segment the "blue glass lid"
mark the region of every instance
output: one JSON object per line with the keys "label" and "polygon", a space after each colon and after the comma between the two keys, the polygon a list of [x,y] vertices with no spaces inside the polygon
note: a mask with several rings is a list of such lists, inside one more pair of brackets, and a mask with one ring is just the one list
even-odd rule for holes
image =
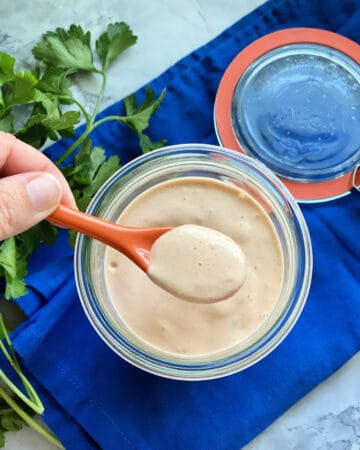
{"label": "blue glass lid", "polygon": [[324,201],[346,194],[352,189],[355,170],[360,161],[360,46],[347,38],[324,30],[300,28],[283,30],[270,34],[259,39],[240,52],[227,69],[219,86],[214,109],[215,126],[220,144],[245,153],[263,162],[279,176],[299,201]]}

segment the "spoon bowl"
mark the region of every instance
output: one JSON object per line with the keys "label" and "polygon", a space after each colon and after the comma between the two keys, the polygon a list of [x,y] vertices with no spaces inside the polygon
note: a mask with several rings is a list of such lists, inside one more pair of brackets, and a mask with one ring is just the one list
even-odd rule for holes
{"label": "spoon bowl", "polygon": [[149,268],[149,260],[151,248],[154,242],[162,235],[172,229],[172,227],[142,228],[125,227],[62,205],[59,205],[55,211],[48,217],[48,220],[59,226],[71,229],[86,235],[114,248],[116,250],[122,253],[130,259],[139,267],[144,271],[147,272]]}

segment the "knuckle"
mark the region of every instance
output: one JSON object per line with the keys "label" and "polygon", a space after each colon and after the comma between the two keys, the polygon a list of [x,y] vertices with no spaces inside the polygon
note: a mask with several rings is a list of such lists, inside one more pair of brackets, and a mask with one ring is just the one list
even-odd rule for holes
{"label": "knuckle", "polygon": [[15,234],[17,226],[16,199],[12,193],[5,191],[1,191],[0,194],[0,239],[4,239],[11,236]]}

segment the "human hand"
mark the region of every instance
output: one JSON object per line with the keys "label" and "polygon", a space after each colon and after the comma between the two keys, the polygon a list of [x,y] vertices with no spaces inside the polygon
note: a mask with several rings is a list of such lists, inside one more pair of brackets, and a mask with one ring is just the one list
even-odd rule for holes
{"label": "human hand", "polygon": [[0,132],[0,240],[16,235],[30,228],[44,219],[53,212],[60,202],[70,207],[76,207],[75,201],[70,188],[60,170],[43,154],[29,145],[4,132]]}

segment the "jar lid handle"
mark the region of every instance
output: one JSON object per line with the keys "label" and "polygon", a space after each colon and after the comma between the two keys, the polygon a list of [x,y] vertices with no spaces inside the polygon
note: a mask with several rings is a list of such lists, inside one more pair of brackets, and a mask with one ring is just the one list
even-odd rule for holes
{"label": "jar lid handle", "polygon": [[353,172],[352,183],[353,187],[360,192],[360,163],[358,163],[355,168]]}

